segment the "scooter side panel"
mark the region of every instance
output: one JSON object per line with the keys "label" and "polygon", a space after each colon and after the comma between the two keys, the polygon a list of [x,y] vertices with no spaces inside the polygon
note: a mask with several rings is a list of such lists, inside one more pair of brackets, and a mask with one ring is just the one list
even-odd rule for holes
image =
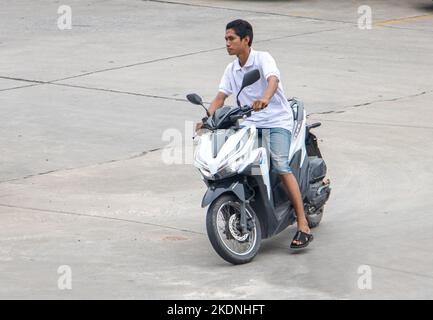
{"label": "scooter side panel", "polygon": [[[303,199],[308,190],[309,182],[309,161],[307,156],[301,151],[303,150],[298,150],[294,155],[290,163],[290,167],[292,171],[298,182],[301,193],[303,195]],[[304,157],[304,161],[300,161],[302,156]],[[301,165],[302,162],[302,167]]]}
{"label": "scooter side panel", "polygon": [[248,178],[254,180],[250,183],[256,190],[256,195],[253,202],[252,200],[249,204],[259,218],[262,225],[262,238],[267,238],[273,235],[275,230],[278,226],[279,222],[275,214],[273,203],[266,197],[267,193],[267,187],[264,181],[263,182],[263,177],[259,175],[255,175]]}

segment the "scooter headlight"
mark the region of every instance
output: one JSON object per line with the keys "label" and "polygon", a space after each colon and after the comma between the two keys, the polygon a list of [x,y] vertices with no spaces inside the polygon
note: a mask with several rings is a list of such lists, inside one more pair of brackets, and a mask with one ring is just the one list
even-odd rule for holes
{"label": "scooter headlight", "polygon": [[248,155],[254,141],[256,131],[248,128],[236,145],[236,147],[221,159],[220,159],[217,167],[213,169],[211,163],[201,158],[200,149],[202,146],[205,150],[213,146],[210,144],[211,138],[210,136],[204,136],[198,137],[198,142],[194,158],[195,160],[194,164],[205,178],[211,180],[221,179],[236,174]]}
{"label": "scooter headlight", "polygon": [[202,139],[206,139],[206,134],[209,135],[211,134],[209,130],[206,130],[202,129],[197,132],[197,134],[194,138],[194,166],[199,169],[199,170],[204,177],[208,179],[212,179],[213,177],[205,160],[200,157],[200,149],[202,145]]}
{"label": "scooter headlight", "polygon": [[239,142],[236,148],[226,156],[226,160],[222,162],[221,166],[218,169],[217,176],[224,177],[236,174],[244,161],[249,154],[250,149],[251,151],[251,146],[254,142],[255,134],[255,129],[253,132],[250,127],[247,135],[246,133]]}

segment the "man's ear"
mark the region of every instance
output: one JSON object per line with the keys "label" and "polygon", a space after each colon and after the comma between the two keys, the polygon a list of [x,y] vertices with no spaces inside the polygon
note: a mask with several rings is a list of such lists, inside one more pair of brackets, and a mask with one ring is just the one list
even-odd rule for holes
{"label": "man's ear", "polygon": [[250,37],[248,35],[246,36],[242,39],[243,43],[245,40],[246,42],[247,47],[250,41]]}

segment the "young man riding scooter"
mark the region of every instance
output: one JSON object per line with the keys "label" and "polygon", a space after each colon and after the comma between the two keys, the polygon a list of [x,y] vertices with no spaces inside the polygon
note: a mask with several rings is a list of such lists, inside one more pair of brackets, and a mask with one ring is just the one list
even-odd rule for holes
{"label": "young man riding scooter", "polygon": [[[289,247],[296,249],[304,248],[313,240],[304,211],[304,207],[298,183],[289,166],[289,152],[294,120],[292,112],[284,93],[280,78],[280,73],[272,56],[267,52],[256,51],[251,48],[253,37],[252,25],[246,21],[238,19],[227,24],[225,36],[226,46],[229,55],[234,55],[238,58],[227,66],[219,86],[219,91],[216,97],[212,102],[208,110],[210,116],[219,108],[223,106],[226,98],[230,95],[239,93],[244,73],[254,69],[259,69],[262,76],[258,82],[240,94],[239,98],[243,105],[251,105],[254,111],[251,116],[244,121],[241,125],[255,124],[258,130],[269,129],[269,145],[272,164],[274,169],[280,176],[289,198],[295,209],[298,229]],[[202,127],[202,123],[196,124],[196,130]]]}

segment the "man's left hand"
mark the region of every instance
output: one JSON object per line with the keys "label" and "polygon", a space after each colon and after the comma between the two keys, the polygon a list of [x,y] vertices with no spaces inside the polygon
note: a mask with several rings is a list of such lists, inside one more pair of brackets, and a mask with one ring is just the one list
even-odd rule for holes
{"label": "man's left hand", "polygon": [[259,111],[267,107],[269,103],[270,102],[266,99],[263,98],[259,100],[253,102],[252,107],[254,111]]}

